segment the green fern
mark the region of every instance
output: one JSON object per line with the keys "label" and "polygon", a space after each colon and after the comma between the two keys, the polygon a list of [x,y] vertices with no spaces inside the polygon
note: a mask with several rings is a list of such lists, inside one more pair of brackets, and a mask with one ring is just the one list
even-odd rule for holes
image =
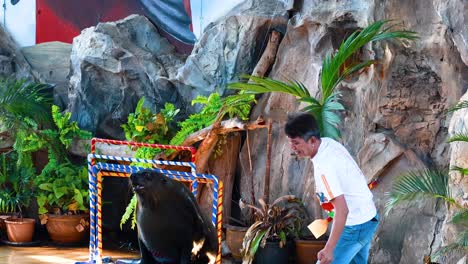
{"label": "green fern", "polygon": [[121,219],[120,224],[120,228],[122,229],[124,224],[132,217],[131,225],[131,229],[133,229],[135,228],[136,220],[136,214],[137,198],[135,194],[126,208],[125,212]]}
{"label": "green fern", "polygon": [[186,137],[195,132],[211,125],[215,122],[217,118],[222,119],[226,114],[231,118],[237,117],[243,120],[248,120],[251,108],[251,104],[255,103],[255,96],[241,91],[239,94],[231,95],[223,98],[217,93],[212,93],[209,97],[199,96],[192,101],[192,105],[196,104],[200,104],[204,105],[200,113],[192,114],[185,120],[179,123],[180,129],[178,133],[171,139],[170,144],[173,145],[178,145],[182,144]]}

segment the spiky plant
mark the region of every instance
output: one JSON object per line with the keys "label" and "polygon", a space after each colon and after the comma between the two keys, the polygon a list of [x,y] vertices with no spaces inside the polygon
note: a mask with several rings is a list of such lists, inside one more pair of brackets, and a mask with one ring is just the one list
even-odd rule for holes
{"label": "spiky plant", "polygon": [[236,89],[245,90],[256,93],[275,92],[280,92],[290,94],[296,97],[300,100],[309,104],[303,111],[311,112],[317,120],[322,136],[337,138],[341,137],[338,129],[341,119],[334,111],[344,110],[344,106],[336,100],[339,94],[334,91],[341,81],[353,74],[373,64],[374,60],[368,60],[361,62],[353,62],[349,65],[345,65],[348,59],[366,44],[372,41],[376,41],[392,39],[407,39],[411,40],[417,38],[416,33],[412,31],[400,30],[394,30],[394,25],[383,28],[389,21],[378,21],[361,30],[356,31],[343,41],[336,53],[327,53],[322,64],[320,87],[321,91],[321,96],[317,98],[312,97],[305,85],[300,82],[294,81],[283,82],[267,78],[262,78],[243,75],[242,77],[251,81],[248,82],[238,82],[228,85],[232,89]]}
{"label": "spiky plant", "polygon": [[[240,201],[240,205],[241,209],[250,208],[254,210],[255,222],[250,226],[245,235],[243,241],[243,248],[241,252],[243,256],[243,264],[251,264],[259,247],[264,247],[269,239],[279,240],[280,247],[285,246],[287,237],[292,234],[294,229],[298,228],[305,214],[302,204],[292,195],[286,195],[278,198],[272,203],[270,204],[265,203],[263,199],[259,199],[259,207]],[[285,201],[286,205],[279,205]]]}
{"label": "spiky plant", "polygon": [[[426,169],[421,171],[409,172],[398,177],[395,181],[390,192],[386,194],[389,196],[386,206],[386,215],[397,205],[405,201],[409,202],[420,199],[429,198],[436,198],[444,200],[448,206],[453,206],[459,210],[455,213],[451,221],[452,223],[463,226],[465,230],[468,226],[468,210],[461,205],[452,197],[449,186],[449,178],[447,172],[439,170],[430,170]],[[444,247],[433,255],[437,258],[455,251],[468,253],[468,239],[467,232],[463,231],[457,238],[455,242]]]}

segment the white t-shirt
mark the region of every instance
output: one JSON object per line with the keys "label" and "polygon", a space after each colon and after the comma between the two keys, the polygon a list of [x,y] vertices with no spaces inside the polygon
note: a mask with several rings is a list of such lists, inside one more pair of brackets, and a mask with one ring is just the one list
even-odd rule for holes
{"label": "white t-shirt", "polygon": [[321,138],[321,143],[317,153],[312,160],[314,167],[314,175],[316,186],[316,191],[321,203],[329,201],[340,195],[344,195],[349,211],[345,225],[350,226],[364,223],[372,219],[376,214],[376,208],[373,200],[373,196],[367,185],[364,175],[354,160],[344,146],[338,142],[330,138]]}

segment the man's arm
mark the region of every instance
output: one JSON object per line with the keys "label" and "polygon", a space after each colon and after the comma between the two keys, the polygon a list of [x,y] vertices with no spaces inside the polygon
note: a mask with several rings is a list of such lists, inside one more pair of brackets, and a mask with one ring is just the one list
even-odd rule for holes
{"label": "man's arm", "polygon": [[335,212],[332,229],[328,240],[324,248],[318,254],[318,259],[320,260],[320,264],[327,264],[331,263],[334,257],[333,252],[340,237],[343,231],[346,221],[349,210],[345,199],[343,194],[339,196],[334,198],[331,202],[334,206]]}

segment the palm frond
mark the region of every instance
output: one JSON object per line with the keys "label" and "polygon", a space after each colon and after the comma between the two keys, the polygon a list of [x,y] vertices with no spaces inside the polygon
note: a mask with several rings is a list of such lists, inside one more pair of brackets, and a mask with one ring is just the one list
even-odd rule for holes
{"label": "palm frond", "polygon": [[[330,53],[325,56],[322,67],[321,77],[322,101],[332,95],[334,88],[338,85],[340,81],[344,79],[343,74],[340,74],[340,68],[350,56],[369,42],[374,41],[384,40],[397,38],[398,39],[416,39],[417,35],[416,32],[403,30],[399,31],[391,31],[393,25],[382,30],[381,28],[390,21],[386,20],[383,21],[378,21],[372,24],[360,31],[356,31],[350,35],[347,39],[343,41],[338,50],[334,55]],[[346,73],[347,76],[359,70],[372,64],[372,61],[365,61],[349,69]]]}
{"label": "palm frond", "polygon": [[229,84],[228,87],[231,89],[243,90],[256,93],[275,92],[280,92],[290,94],[299,98],[310,97],[310,95],[306,87],[302,83],[298,82],[290,81],[287,83],[271,79],[272,78],[265,78],[253,76],[245,75],[241,76],[251,81],[249,82],[237,82]]}
{"label": "palm frond", "polygon": [[468,100],[463,100],[465,101],[461,101],[458,103],[453,107],[448,110],[448,112],[454,112],[460,110],[464,108],[468,108]]}
{"label": "palm frond", "polygon": [[456,166],[452,166],[451,169],[453,171],[457,171],[463,175],[468,175],[468,168],[464,168]]}
{"label": "palm frond", "polygon": [[440,198],[449,203],[459,206],[451,196],[448,184],[448,175],[446,172],[438,170],[431,170],[427,169],[425,170],[412,172],[399,176],[395,181],[390,192],[388,194],[389,198],[386,205],[386,214],[388,214],[392,208],[404,201],[411,201],[419,197],[425,197]]}
{"label": "palm frond", "polygon": [[39,84],[27,82],[24,80],[4,79],[0,81],[0,114],[5,121],[10,122],[14,122],[15,120],[27,118],[34,120],[40,123],[44,123],[45,122],[50,123],[50,108],[53,100],[46,95],[45,91],[49,86],[45,84]]}
{"label": "palm frond", "polygon": [[468,227],[468,210],[466,209],[462,209],[462,210],[457,212],[453,215],[451,221],[450,219],[450,223],[463,225],[466,227]]}
{"label": "palm frond", "polygon": [[468,231],[464,229],[464,231],[460,233],[457,237],[457,239],[455,242],[443,247],[436,252],[433,256],[435,261],[437,261],[443,256],[451,255],[456,254],[468,254]]}
{"label": "palm frond", "polygon": [[334,111],[344,110],[344,106],[336,100],[338,95],[336,92],[325,100],[323,104],[312,98],[306,98],[302,100],[311,104],[304,108],[303,111],[312,113],[317,121],[317,123],[321,132],[321,136],[326,137],[330,137],[336,139],[340,137],[340,132],[337,126],[341,123],[341,119]]}
{"label": "palm frond", "polygon": [[461,141],[459,142],[468,142],[468,133],[458,133],[453,136],[449,138],[447,142],[449,143]]}

